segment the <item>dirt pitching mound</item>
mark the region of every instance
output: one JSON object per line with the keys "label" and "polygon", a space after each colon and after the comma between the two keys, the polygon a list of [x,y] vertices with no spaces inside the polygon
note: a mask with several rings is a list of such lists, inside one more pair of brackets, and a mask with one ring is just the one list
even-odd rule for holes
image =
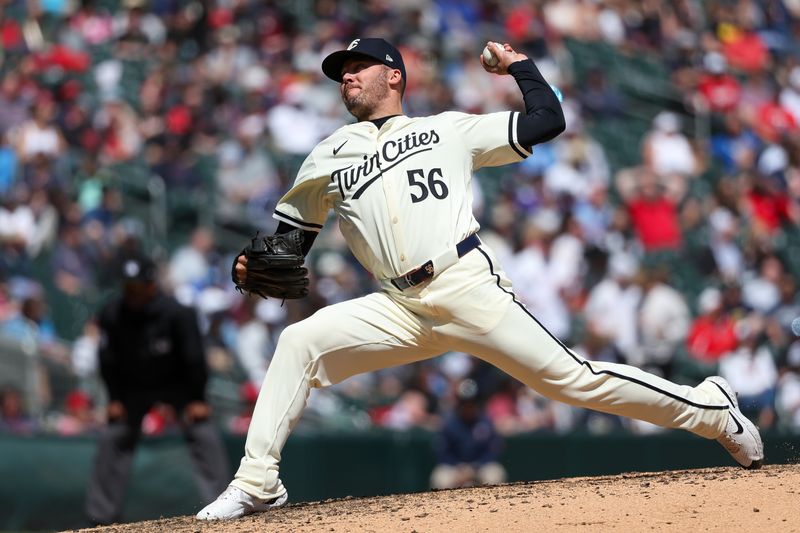
{"label": "dirt pitching mound", "polygon": [[113,526],[82,531],[114,533],[165,532],[173,533],[266,531],[271,532],[435,532],[452,533],[486,531],[517,532],[544,531],[717,531],[800,532],[800,465],[771,465],[760,470],[748,471],[733,467],[564,479],[368,498],[347,498],[295,505],[229,522],[201,522],[189,516]]}

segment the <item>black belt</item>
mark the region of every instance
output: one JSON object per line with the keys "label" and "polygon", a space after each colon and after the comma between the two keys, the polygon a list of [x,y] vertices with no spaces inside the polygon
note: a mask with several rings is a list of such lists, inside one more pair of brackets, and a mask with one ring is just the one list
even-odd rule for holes
{"label": "black belt", "polygon": [[[400,290],[404,290],[417,285],[435,276],[433,260],[429,260],[418,268],[402,276],[390,280],[393,285]],[[456,249],[458,257],[462,257],[472,250],[478,247],[482,243],[476,234],[472,234],[456,245]]]}

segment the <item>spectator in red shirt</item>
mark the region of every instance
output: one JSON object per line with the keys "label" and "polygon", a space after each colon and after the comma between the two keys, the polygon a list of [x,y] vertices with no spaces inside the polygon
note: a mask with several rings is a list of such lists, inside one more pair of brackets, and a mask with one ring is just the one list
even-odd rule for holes
{"label": "spectator in red shirt", "polygon": [[258,396],[259,390],[251,381],[246,381],[240,387],[239,392],[242,403],[242,411],[233,417],[228,424],[228,428],[233,434],[240,435],[246,435],[251,422],[253,413]]}
{"label": "spectator in red shirt", "polygon": [[670,197],[664,187],[658,182],[658,178],[652,171],[642,170],[632,194],[625,199],[627,211],[637,236],[645,249],[649,251],[669,249],[676,250],[681,246],[682,240],[677,203],[675,199]]}
{"label": "spectator in red shirt", "polygon": [[756,108],[756,113],[755,128],[760,137],[771,142],[778,142],[785,134],[793,134],[798,132],[798,125],[794,117],[789,110],[782,106],[779,100],[780,91],[774,90],[771,100],[763,103]]}
{"label": "spectator in red shirt", "polygon": [[57,68],[67,72],[84,72],[89,68],[91,60],[90,56],[85,52],[75,50],[63,45],[55,45],[47,50],[33,56],[37,72],[44,72],[49,69],[53,68]]}
{"label": "spectator in red shirt", "polygon": [[91,397],[85,392],[78,390],[73,390],[67,394],[64,404],[64,412],[58,415],[55,421],[54,426],[55,431],[61,436],[71,436],[78,435],[97,430],[99,426],[99,421],[95,415],[93,402]]}
{"label": "spectator in red shirt", "polygon": [[718,289],[709,287],[699,295],[698,304],[700,314],[692,323],[687,338],[687,346],[690,356],[703,363],[716,363],[723,355],[736,349],[738,345],[738,341],[735,331],[735,319],[724,311],[722,294]]}
{"label": "spectator in red shirt", "polygon": [[18,22],[9,17],[5,16],[4,12],[5,6],[0,4],[0,48],[7,51],[20,51],[24,49],[24,40],[22,30]]}
{"label": "spectator in red shirt", "polygon": [[730,65],[736,69],[747,72],[753,72],[762,71],[769,66],[769,52],[762,38],[755,32],[748,28],[730,28],[725,34],[720,36],[720,39],[723,43],[723,52]]}
{"label": "spectator in red shirt", "polygon": [[739,103],[742,91],[741,85],[737,79],[727,72],[727,62],[721,54],[712,52],[705,55],[703,62],[705,71],[701,76],[698,83],[698,92],[706,108],[715,113],[726,113],[734,110]]}
{"label": "spectator in red shirt", "polygon": [[770,235],[779,230],[784,223],[791,222],[800,222],[796,206],[793,206],[787,191],[780,187],[778,178],[760,175],[751,177],[751,185],[746,194],[746,206],[749,211],[753,231],[758,235]]}

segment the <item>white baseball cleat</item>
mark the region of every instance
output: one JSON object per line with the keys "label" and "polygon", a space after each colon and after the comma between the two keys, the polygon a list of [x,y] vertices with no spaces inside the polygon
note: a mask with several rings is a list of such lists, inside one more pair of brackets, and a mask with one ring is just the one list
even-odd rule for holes
{"label": "white baseball cleat", "polygon": [[229,485],[225,491],[213,502],[209,504],[196,515],[196,519],[203,520],[229,520],[239,518],[251,514],[265,511],[283,506],[288,500],[288,492],[282,495],[273,499],[267,500],[261,500],[246,493],[237,487]]}
{"label": "white baseball cleat", "polygon": [[717,387],[730,405],[728,422],[725,431],[717,440],[733,457],[743,468],[756,469],[762,466],[763,456],[763,444],[758,429],[739,409],[736,396],[728,381],[719,376],[713,376],[706,379]]}

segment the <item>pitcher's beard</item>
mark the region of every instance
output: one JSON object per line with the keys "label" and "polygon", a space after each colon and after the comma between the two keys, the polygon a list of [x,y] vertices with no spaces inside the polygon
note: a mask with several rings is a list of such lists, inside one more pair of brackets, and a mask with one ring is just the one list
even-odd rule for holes
{"label": "pitcher's beard", "polygon": [[387,97],[389,93],[389,88],[386,82],[387,78],[385,72],[377,78],[368,86],[361,89],[358,94],[352,97],[348,96],[346,90],[342,98],[346,108],[350,114],[360,120],[366,120],[383,99]]}
{"label": "pitcher's beard", "polygon": [[368,114],[369,108],[366,104],[365,94],[362,92],[359,94],[351,98],[344,97],[344,103],[349,113],[360,120],[366,114]]}

